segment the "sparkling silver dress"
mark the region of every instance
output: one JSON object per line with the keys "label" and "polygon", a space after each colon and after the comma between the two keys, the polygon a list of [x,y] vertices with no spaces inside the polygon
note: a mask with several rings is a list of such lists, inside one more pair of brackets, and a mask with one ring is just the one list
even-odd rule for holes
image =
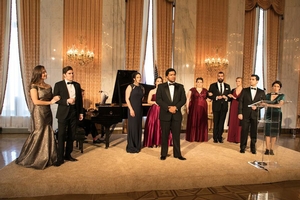
{"label": "sparkling silver dress", "polygon": [[[16,163],[23,166],[38,169],[43,169],[55,163],[57,159],[57,155],[56,144],[52,127],[52,113],[49,105],[34,105],[31,112],[31,116],[33,123],[33,130],[25,142],[22,148],[21,152],[19,156],[16,160]],[[32,85],[31,88],[35,88],[38,92],[38,96],[39,100],[49,101],[53,98],[52,89],[51,87],[47,88],[40,87],[36,85]]]}

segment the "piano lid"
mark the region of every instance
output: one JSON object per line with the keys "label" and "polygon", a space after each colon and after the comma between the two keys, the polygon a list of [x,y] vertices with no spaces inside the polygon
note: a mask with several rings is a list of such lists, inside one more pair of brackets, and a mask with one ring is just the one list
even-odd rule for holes
{"label": "piano lid", "polygon": [[[118,104],[122,103],[126,103],[125,98],[125,91],[128,85],[132,83],[133,83],[132,75],[134,72],[138,72],[135,70],[118,70],[116,77],[113,94],[112,99],[112,103]],[[147,101],[148,95],[150,90],[155,88],[155,86],[153,85],[141,84],[145,89],[145,95],[144,93],[143,103],[147,103]]]}

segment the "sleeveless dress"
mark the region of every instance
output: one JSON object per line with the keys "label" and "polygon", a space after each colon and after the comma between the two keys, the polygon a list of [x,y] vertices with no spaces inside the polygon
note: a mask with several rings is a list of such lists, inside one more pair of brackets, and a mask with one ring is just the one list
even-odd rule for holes
{"label": "sleeveless dress", "polygon": [[[52,127],[52,113],[49,105],[34,105],[31,114],[31,118],[33,121],[33,130],[25,142],[22,148],[21,152],[19,156],[16,160],[16,164],[37,169],[43,169],[54,164],[57,159],[57,155],[56,144]],[[38,100],[49,101],[53,98],[52,92],[52,88],[43,88],[32,84],[31,88],[37,89],[38,93]]]}
{"label": "sleeveless dress", "polygon": [[129,100],[133,109],[135,113],[135,117],[130,116],[130,111],[128,108],[128,127],[127,142],[126,151],[129,153],[139,153],[141,149],[142,145],[141,136],[142,138],[142,116],[143,112],[142,105],[142,100],[144,93],[144,88],[140,85],[141,86],[136,86],[132,84],[131,83],[132,90],[130,95]]}
{"label": "sleeveless dress", "polygon": [[228,124],[228,134],[227,141],[229,142],[240,143],[241,130],[240,121],[238,118],[238,104],[239,106],[238,98],[239,98],[241,94],[240,92],[238,96],[236,93],[236,90],[233,90],[232,95],[237,99],[232,99],[230,107],[229,117]]}
{"label": "sleeveless dress", "polygon": [[[143,145],[144,147],[148,147],[161,146],[161,135],[162,135],[159,117],[160,109],[159,105],[153,104],[149,109],[147,114],[147,118],[145,123],[144,132],[144,138]],[[169,140],[168,144],[169,146],[172,145],[172,134],[169,135]],[[151,98],[151,101],[156,101],[156,94],[153,94]]]}
{"label": "sleeveless dress", "polygon": [[191,99],[188,106],[189,106],[189,113],[187,118],[186,135],[186,140],[191,142],[195,141],[200,142],[207,142],[208,140],[208,107],[206,99],[207,99],[207,89],[203,88],[201,92],[199,93],[195,87],[190,89],[191,93]]}
{"label": "sleeveless dress", "polygon": [[[265,114],[267,120],[271,120],[274,122],[272,123],[266,123],[265,126],[265,136],[268,136],[275,137],[279,135],[281,130],[282,115],[281,108],[274,108],[268,107]],[[278,95],[272,102],[271,99],[271,93],[268,93],[266,96],[266,100],[269,100],[268,104],[279,104],[279,103],[282,99],[284,102],[285,98],[285,95],[283,94],[278,94]]]}

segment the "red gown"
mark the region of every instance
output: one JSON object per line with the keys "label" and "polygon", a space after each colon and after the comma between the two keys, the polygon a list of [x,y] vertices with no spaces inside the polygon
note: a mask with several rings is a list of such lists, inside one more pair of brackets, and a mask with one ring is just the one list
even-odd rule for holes
{"label": "red gown", "polygon": [[230,142],[239,143],[240,141],[241,130],[240,121],[238,118],[238,104],[239,106],[238,98],[240,97],[241,93],[238,95],[236,94],[236,90],[234,90],[232,94],[236,99],[232,99],[230,108],[228,126],[228,134],[227,141]]}
{"label": "red gown", "polygon": [[186,140],[191,142],[195,141],[200,142],[208,141],[208,107],[206,99],[207,99],[207,89],[203,88],[200,94],[199,92],[198,92],[195,87],[190,89],[191,93],[190,101],[188,107],[189,105],[189,112],[187,120],[186,133]]}
{"label": "red gown", "polygon": [[[144,132],[144,137],[143,146],[146,147],[152,147],[156,146],[156,147],[161,145],[161,129],[160,122],[159,118],[160,108],[158,105],[154,104],[149,108],[147,115],[147,118],[145,123]],[[169,145],[172,145],[172,134],[170,134],[169,137]],[[152,97],[151,101],[156,101],[156,94],[153,94]]]}

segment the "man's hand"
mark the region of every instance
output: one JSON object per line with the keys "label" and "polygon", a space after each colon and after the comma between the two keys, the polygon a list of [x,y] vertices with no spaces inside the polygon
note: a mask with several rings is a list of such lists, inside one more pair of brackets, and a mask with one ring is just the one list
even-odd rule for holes
{"label": "man's hand", "polygon": [[239,120],[243,120],[243,115],[242,114],[238,114],[238,118]]}
{"label": "man's hand", "polygon": [[177,110],[176,106],[169,106],[168,109],[169,112],[173,114],[175,114]]}
{"label": "man's hand", "polygon": [[258,108],[255,106],[251,106],[252,110],[256,110]]}
{"label": "man's hand", "polygon": [[67,99],[68,104],[73,105],[75,105],[75,98],[71,98]]}

